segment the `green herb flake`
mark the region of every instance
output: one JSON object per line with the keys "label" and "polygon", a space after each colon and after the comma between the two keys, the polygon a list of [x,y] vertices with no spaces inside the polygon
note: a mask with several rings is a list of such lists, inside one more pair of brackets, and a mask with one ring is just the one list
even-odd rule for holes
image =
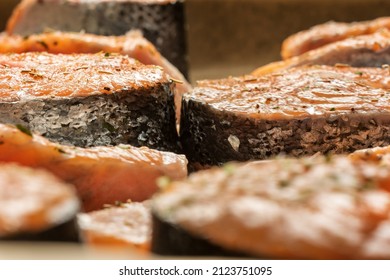
{"label": "green herb flake", "polygon": [[114,126],[107,122],[104,122],[103,124],[103,128],[107,129],[108,131],[112,133],[116,131],[115,130]]}
{"label": "green herb flake", "polygon": [[303,189],[305,190],[301,190],[299,193],[300,197],[298,198],[302,201],[308,199],[313,193],[313,191],[309,189]]}
{"label": "green herb flake", "polygon": [[119,201],[115,201],[114,204],[114,206],[119,207],[123,206],[123,202]]}
{"label": "green herb flake", "polygon": [[367,179],[360,188],[360,190],[364,191],[366,190],[370,190],[375,188],[375,181],[374,183],[373,179]]}
{"label": "green herb flake", "polygon": [[121,145],[116,146],[121,149],[126,150],[130,149],[130,146],[129,145],[119,144]]}
{"label": "green herb flake", "polygon": [[162,176],[162,177],[157,178],[156,182],[157,186],[161,189],[165,189],[171,182],[171,178],[170,178],[166,176]]}
{"label": "green herb flake", "polygon": [[331,109],[330,107],[330,111],[336,111],[336,108],[332,107]]}
{"label": "green herb flake", "polygon": [[325,156],[325,161],[326,163],[330,163],[332,160],[332,155],[330,153],[326,153]]}
{"label": "green herb flake", "polygon": [[360,71],[356,71],[355,74],[361,76],[364,74],[364,73]]}
{"label": "green herb flake", "polygon": [[180,80],[176,79],[175,79],[171,77],[170,80],[172,82],[178,84],[183,84],[184,82]]}
{"label": "green herb flake", "polygon": [[33,137],[33,136],[30,130],[24,126],[20,124],[16,124],[16,128],[18,129],[25,134],[31,137]]}
{"label": "green herb flake", "polygon": [[236,169],[234,165],[230,163],[223,165],[223,170],[224,170],[226,174],[231,175],[234,173],[235,169]]}
{"label": "green herb flake", "polygon": [[104,55],[104,57],[107,57],[105,58],[110,57],[111,54],[108,52],[107,51]]}

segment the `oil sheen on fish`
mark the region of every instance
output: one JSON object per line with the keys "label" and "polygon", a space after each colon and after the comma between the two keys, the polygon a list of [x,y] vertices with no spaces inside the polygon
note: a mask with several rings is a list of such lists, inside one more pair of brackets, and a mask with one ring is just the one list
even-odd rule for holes
{"label": "oil sheen on fish", "polygon": [[63,182],[45,170],[39,170],[8,163],[0,163],[0,241],[9,240],[79,242],[80,238],[76,219],[76,215],[80,209],[80,204],[73,186]]}
{"label": "oil sheen on fish", "polygon": [[88,54],[55,54],[30,52],[19,54],[0,54],[0,121],[4,123],[21,124],[42,135],[56,142],[84,147],[104,145],[130,144],[136,146],[146,146],[163,150],[177,151],[179,147],[175,121],[173,88],[174,84],[163,70],[159,66],[144,65],[124,55],[106,53]]}
{"label": "oil sheen on fish", "polygon": [[140,30],[148,40],[152,42],[163,55],[187,77],[188,71],[187,61],[186,30],[184,0],[92,0],[23,0],[17,5],[8,21],[6,29],[8,34],[19,34],[23,36],[40,33],[49,30],[54,30],[78,32],[83,31],[94,34],[103,35],[123,35],[130,30]]}
{"label": "oil sheen on fish", "polygon": [[361,35],[371,34],[381,29],[390,29],[390,17],[383,17],[368,21],[347,23],[333,21],[311,27],[310,29],[299,32],[289,37],[283,42],[281,54],[284,59],[299,55],[311,50],[315,49],[330,43]]}
{"label": "oil sheen on fish", "polygon": [[229,164],[221,168],[216,168],[192,174],[187,180],[168,184],[163,191],[154,197],[152,205],[153,221],[152,251],[163,255],[224,255],[234,252],[238,255],[259,258],[294,259],[390,259],[390,166],[361,161],[356,162],[345,156],[319,156],[314,158],[289,159],[285,158],[241,164]]}
{"label": "oil sheen on fish", "polygon": [[212,165],[219,164],[233,160],[244,161],[252,159],[265,159],[281,154],[296,156],[311,155],[318,152],[325,153],[348,153],[359,149],[389,145],[390,109],[389,105],[390,99],[388,92],[390,87],[389,68],[353,68],[343,65],[337,67],[323,66],[304,66],[257,77],[253,76],[201,81],[193,91],[184,96],[181,124],[181,143],[190,162]]}
{"label": "oil sheen on fish", "polygon": [[121,36],[109,36],[97,35],[84,33],[52,31],[28,36],[0,34],[0,53],[46,52],[53,53],[71,54],[76,53],[94,53],[103,52],[108,55],[115,53],[126,55],[137,60],[146,65],[156,65],[162,67],[167,74],[176,82],[175,102],[177,118],[179,119],[182,94],[189,91],[191,87],[179,70],[160,54],[152,43],[145,39],[140,32],[133,31]]}
{"label": "oil sheen on fish", "polygon": [[105,209],[95,211],[88,213],[81,213],[78,217],[79,224],[86,243],[92,246],[113,246],[128,247],[133,249],[136,248],[146,252],[150,249],[151,233],[151,224],[150,207],[148,202],[141,203],[135,202],[129,203],[118,203],[115,205],[106,205]]}
{"label": "oil sheen on fish", "polygon": [[390,65],[390,30],[384,29],[372,34],[354,37],[328,44],[324,46],[307,52],[301,55],[292,57],[282,61],[270,63],[255,70],[252,74],[255,75],[262,75],[294,67],[305,65],[330,65],[345,64],[354,67],[380,67]]}
{"label": "oil sheen on fish", "polygon": [[87,149],[61,145],[53,143],[42,137],[31,133],[22,127],[17,128],[9,125],[0,125],[0,162],[12,162],[27,166],[46,169],[63,180],[74,185],[81,200],[85,211],[100,209],[106,204],[113,204],[117,201],[125,202],[129,199],[133,201],[142,201],[151,197],[158,189],[156,181],[160,176],[166,176],[173,179],[181,179],[187,176],[186,158],[181,155],[149,149],[145,147],[137,148],[127,145],[122,145],[114,147],[95,147]]}

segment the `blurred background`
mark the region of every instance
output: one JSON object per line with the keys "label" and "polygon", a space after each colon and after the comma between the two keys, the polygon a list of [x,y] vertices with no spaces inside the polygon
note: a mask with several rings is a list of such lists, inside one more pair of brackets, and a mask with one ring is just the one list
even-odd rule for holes
{"label": "blurred background", "polygon": [[[229,75],[241,75],[250,72],[257,67],[269,62],[279,59],[280,44],[287,36],[300,30],[308,28],[313,25],[331,20],[340,21],[357,21],[371,19],[382,16],[390,16],[390,0],[186,0],[186,9],[188,28],[188,50],[190,66],[190,76],[192,81],[225,77]],[[0,29],[3,30],[7,19],[13,8],[20,1],[16,0],[0,0]]]}

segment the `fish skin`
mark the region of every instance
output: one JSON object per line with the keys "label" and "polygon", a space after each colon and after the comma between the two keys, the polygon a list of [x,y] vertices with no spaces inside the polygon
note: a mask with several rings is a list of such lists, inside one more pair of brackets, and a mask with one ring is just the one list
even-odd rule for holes
{"label": "fish skin", "polygon": [[128,144],[136,146],[144,146],[164,150],[177,151],[179,146],[175,122],[173,83],[165,72],[157,66],[141,64],[125,55],[112,54],[107,57],[105,53],[87,54],[51,54],[43,52],[18,53],[0,54],[0,119],[2,123],[22,124],[34,131],[54,141],[83,147],[92,146]]}
{"label": "fish skin", "polygon": [[40,33],[49,30],[55,30],[91,33],[101,35],[122,35],[131,30],[141,30],[145,37],[153,43],[161,53],[187,77],[188,71],[185,17],[184,0],[147,0],[129,0],[113,1],[99,0],[95,1],[83,0],[22,0],[15,8],[7,23],[6,30],[7,34],[19,34],[23,36]]}
{"label": "fish skin", "polygon": [[390,87],[389,68],[354,68],[343,65],[336,67],[320,65],[297,67],[261,76],[230,77],[225,79],[200,81],[191,93],[184,96],[181,124],[180,140],[191,167],[198,169],[233,161],[246,161],[254,159],[269,159],[282,153],[289,156],[300,157],[317,153],[349,153],[359,149],[390,145],[388,134],[390,122],[390,112],[388,91]]}
{"label": "fish skin", "polygon": [[230,163],[222,168],[214,168],[192,174],[185,180],[171,183],[155,196],[152,201],[153,229],[152,252],[168,255],[212,255],[216,252],[220,256],[225,256],[226,251],[215,250],[217,246],[242,257],[289,259],[390,259],[390,249],[389,227],[390,221],[390,166],[368,162],[355,162],[345,155],[333,156],[325,156],[321,155],[314,158],[282,158],[266,161],[254,161],[247,163]]}
{"label": "fish skin", "polygon": [[143,37],[141,31],[131,31],[124,35],[120,36],[107,36],[84,33],[54,31],[38,34],[34,34],[24,37],[20,35],[9,35],[5,33],[0,33],[0,53],[46,52],[55,54],[92,53],[104,52],[106,55],[117,54],[127,55],[146,65],[156,65],[162,68],[173,80],[177,81],[175,89],[175,98],[176,116],[178,120],[180,116],[181,103],[182,95],[192,89],[192,87],[183,75],[176,67],[160,54],[153,44]]}
{"label": "fish skin", "polygon": [[33,134],[31,136],[11,125],[0,124],[0,162],[12,162],[27,166],[46,169],[64,181],[74,185],[82,202],[84,211],[90,211],[102,208],[104,204],[113,204],[117,201],[142,201],[151,197],[158,190],[156,179],[162,176],[167,176],[173,180],[185,178],[187,174],[187,161],[185,156],[149,149],[145,147],[137,148],[126,145],[111,147],[96,147],[87,149],[57,144],[49,141],[43,137]]}

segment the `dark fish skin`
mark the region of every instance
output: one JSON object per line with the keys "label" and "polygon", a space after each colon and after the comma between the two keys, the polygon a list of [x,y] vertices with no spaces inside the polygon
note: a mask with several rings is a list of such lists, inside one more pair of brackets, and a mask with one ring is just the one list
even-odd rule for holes
{"label": "dark fish skin", "polygon": [[54,227],[41,232],[31,233],[21,233],[1,238],[0,237],[0,241],[28,241],[49,242],[72,242],[79,243],[83,242],[83,237],[79,230],[79,226],[77,222],[76,214],[72,219]]}
{"label": "dark fish skin", "polygon": [[183,148],[193,169],[222,164],[231,161],[245,161],[255,159],[268,159],[282,154],[297,157],[322,153],[347,153],[366,148],[389,145],[390,111],[387,94],[388,86],[388,69],[317,66],[303,66],[256,77],[251,76],[199,82],[192,92],[185,95],[182,104],[180,137]]}
{"label": "dark fish skin", "polygon": [[24,53],[20,54],[0,54],[0,62],[3,66],[0,70],[4,83],[10,86],[0,88],[0,119],[1,123],[20,124],[56,142],[83,147],[115,145],[120,144],[130,144],[134,146],[145,146],[161,150],[177,152],[180,148],[176,129],[174,103],[173,83],[159,67],[143,65],[128,57],[114,54],[107,58],[104,53],[92,54],[78,54],[68,55],[41,53]]}
{"label": "dark fish skin", "polygon": [[318,155],[314,157],[290,158],[280,158],[264,161],[254,161],[242,163],[230,163],[221,168],[215,167],[191,174],[187,179],[168,183],[162,190],[153,197],[151,204],[153,220],[152,252],[165,255],[228,256],[234,255],[243,257],[289,259],[390,259],[390,249],[389,227],[390,221],[390,175],[389,162],[378,162],[352,159],[346,155]]}
{"label": "dark fish skin", "polygon": [[183,229],[178,225],[173,225],[161,218],[156,213],[152,213],[152,237],[151,250],[154,254],[173,256],[213,256],[236,257],[244,257],[248,259],[249,255],[241,252],[229,250],[216,245],[205,239],[194,235]]}
{"label": "dark fish skin", "polygon": [[[15,9],[7,24],[7,33],[14,34],[29,35],[46,31],[47,29],[65,31],[84,32],[101,35],[122,35],[133,29],[140,29],[146,38],[151,41],[164,56],[182,72],[188,78],[187,48],[186,39],[185,8],[185,4],[183,0],[163,1],[93,1],[73,1],[23,0]],[[56,16],[61,13],[61,17]]]}

